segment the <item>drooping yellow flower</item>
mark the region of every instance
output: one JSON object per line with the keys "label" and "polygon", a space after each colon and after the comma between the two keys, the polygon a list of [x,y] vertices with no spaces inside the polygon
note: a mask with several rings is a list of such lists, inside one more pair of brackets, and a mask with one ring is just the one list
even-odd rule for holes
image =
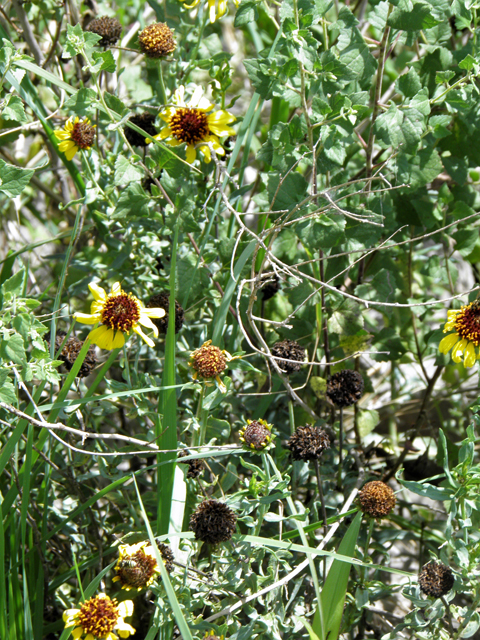
{"label": "drooping yellow flower", "polygon": [[139,591],[151,585],[160,571],[153,548],[148,541],[144,541],[131,545],[126,544],[119,546],[119,557],[115,569],[117,575],[113,578],[113,582],[120,581],[122,589],[129,590],[133,589]]}
{"label": "drooping yellow flower", "polygon": [[454,331],[441,340],[439,346],[439,351],[445,354],[452,350],[452,359],[455,363],[459,363],[463,361],[464,367],[468,368],[472,367],[480,356],[475,349],[480,345],[480,300],[476,300],[462,307],[458,310],[449,310],[447,313],[447,321],[442,332],[446,333]]}
{"label": "drooping yellow flower", "polygon": [[[221,18],[226,12],[227,8],[227,0],[206,0],[206,3],[208,6],[210,23],[214,23],[217,18]],[[190,9],[196,7],[200,2],[200,0],[195,0],[190,4],[186,4],[187,0],[179,0],[184,3],[185,8]],[[237,8],[240,0],[234,0],[235,5]]]}
{"label": "drooping yellow flower", "polygon": [[95,134],[95,129],[96,125],[92,125],[87,117],[83,122],[77,117],[68,119],[63,130],[55,130],[54,135],[61,141],[57,148],[61,151],[65,153],[67,160],[72,160],[79,149],[87,150],[93,145]]}
{"label": "drooping yellow flower", "polygon": [[102,593],[81,604],[79,609],[69,609],[64,612],[63,619],[66,628],[74,627],[72,633],[74,640],[79,640],[85,634],[85,640],[99,639],[104,640],[118,640],[118,636],[113,631],[117,631],[120,638],[126,638],[135,633],[135,629],[129,624],[124,621],[125,617],[133,615],[133,602],[129,600],[118,603],[116,599],[112,599],[107,595]]}
{"label": "drooping yellow flower", "polygon": [[186,143],[186,161],[192,164],[196,157],[197,148],[202,154],[206,162],[210,162],[211,157],[209,142],[217,155],[224,155],[225,151],[219,142],[219,137],[236,135],[235,130],[228,125],[235,121],[235,117],[225,110],[213,111],[214,107],[203,95],[202,87],[197,87],[189,101],[185,103],[185,87],[181,86],[176,90],[172,100],[172,105],[161,112],[160,116],[167,124],[155,138],[166,141],[170,146],[177,146]]}
{"label": "drooping yellow flower", "polygon": [[121,347],[125,344],[125,334],[130,336],[130,331],[135,331],[149,346],[154,347],[154,341],[144,334],[140,325],[152,329],[154,335],[158,337],[158,329],[149,318],[162,318],[165,314],[165,310],[160,308],[146,308],[141,301],[131,294],[123,291],[119,282],[112,284],[110,294],[106,293],[104,289],[92,282],[88,285],[94,299],[91,305],[91,314],[74,313],[74,319],[87,324],[94,324],[101,323],[101,325],[90,332],[89,337],[92,343],[97,345],[101,348],[110,350]]}

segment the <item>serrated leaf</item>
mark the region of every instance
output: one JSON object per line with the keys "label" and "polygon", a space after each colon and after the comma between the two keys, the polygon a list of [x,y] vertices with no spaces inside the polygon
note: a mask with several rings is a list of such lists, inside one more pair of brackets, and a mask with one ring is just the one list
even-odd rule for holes
{"label": "serrated leaf", "polygon": [[15,405],[17,401],[16,395],[15,388],[11,380],[7,376],[3,376],[3,380],[0,380],[0,399],[1,401]]}
{"label": "serrated leaf", "polygon": [[64,107],[68,110],[72,111],[79,116],[88,116],[93,112],[96,101],[96,91],[89,88],[81,88],[66,101]]}
{"label": "serrated leaf", "polygon": [[0,102],[1,111],[1,115],[3,119],[16,121],[20,123],[25,122],[28,120],[26,116],[24,106],[22,101],[20,97],[16,95],[12,94],[8,94],[4,101],[2,105]]}
{"label": "serrated leaf", "polygon": [[143,190],[140,184],[130,184],[121,194],[117,202],[117,206],[113,217],[118,218],[124,217],[130,215],[140,216],[147,215],[149,199]]}
{"label": "serrated leaf", "polygon": [[25,189],[34,173],[34,169],[26,169],[8,164],[4,161],[0,159],[0,191],[9,197],[15,197],[21,193]]}
{"label": "serrated leaf", "polygon": [[388,20],[388,24],[395,29],[410,32],[418,31],[435,26],[439,22],[432,15],[432,10],[431,6],[423,2],[417,2],[412,4],[406,0],[401,0],[399,4],[394,10]]}
{"label": "serrated leaf", "polygon": [[6,280],[3,284],[1,288],[2,293],[11,293],[15,295],[21,295],[23,291],[25,272],[24,268],[22,268],[12,276]]}
{"label": "serrated leaf", "polygon": [[235,17],[234,24],[235,28],[245,26],[257,20],[259,16],[257,6],[260,3],[256,1],[247,1],[240,4],[236,12]]}
{"label": "serrated leaf", "polygon": [[97,51],[93,52],[92,57],[93,61],[95,62],[94,69],[98,72],[102,70],[111,73],[115,72],[116,68],[116,62],[111,51],[107,50],[108,51]]}
{"label": "serrated leaf", "polygon": [[138,167],[134,166],[129,160],[122,155],[119,155],[115,162],[114,184],[118,186],[128,184],[132,182],[141,182],[144,176],[144,171]]}
{"label": "serrated leaf", "polygon": [[362,314],[359,309],[340,308],[331,315],[328,321],[328,327],[329,331],[342,335],[351,336],[355,334],[364,327],[364,319]]}
{"label": "serrated leaf", "polygon": [[13,334],[7,337],[4,336],[0,344],[0,356],[6,361],[12,361],[16,364],[22,365],[26,363],[26,356],[23,338],[18,334]]}

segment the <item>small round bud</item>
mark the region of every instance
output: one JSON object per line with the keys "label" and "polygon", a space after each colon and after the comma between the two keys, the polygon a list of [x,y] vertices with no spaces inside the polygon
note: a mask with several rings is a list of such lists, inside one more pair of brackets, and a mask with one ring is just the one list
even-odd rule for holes
{"label": "small round bud", "polygon": [[275,273],[275,275],[262,278],[262,281],[265,281],[265,284],[261,288],[262,297],[264,301],[271,299],[280,289],[280,282],[279,278]]}
{"label": "small round bud", "polygon": [[288,362],[284,360],[278,359],[277,363],[279,367],[284,373],[289,374],[299,371],[305,358],[305,349],[295,341],[287,339],[276,343],[275,343],[271,350],[272,355],[278,358],[284,358],[295,362]]}
{"label": "small round bud", "polygon": [[290,449],[293,459],[307,461],[318,460],[324,451],[330,447],[330,440],[326,432],[319,427],[314,427],[307,424],[306,426],[297,428],[294,433],[287,442],[287,448]]}
{"label": "small round bud", "polygon": [[170,54],[175,50],[176,46],[172,31],[165,23],[156,23],[144,28],[139,34],[138,38],[141,51],[149,58],[159,58],[164,57]]}
{"label": "small round bud", "polygon": [[355,404],[362,397],[364,390],[364,382],[361,374],[356,371],[349,369],[345,369],[334,374],[328,378],[326,394],[329,399],[338,407],[346,407]]}
{"label": "small round bud", "polygon": [[212,499],[209,499],[202,502],[197,508],[190,518],[190,529],[195,533],[195,539],[211,544],[215,544],[230,540],[235,531],[237,518],[235,514],[225,503]]}
{"label": "small round bud", "polygon": [[[162,318],[156,319],[152,319],[152,321],[157,327],[160,333],[166,334],[168,328],[169,316],[169,307],[170,295],[167,291],[163,291],[152,296],[146,304],[146,308],[154,307],[158,307],[165,310],[165,314]],[[179,332],[183,325],[185,313],[181,305],[175,300],[175,333]]]}
{"label": "small round bud", "polygon": [[395,493],[391,487],[382,481],[371,481],[364,485],[358,497],[360,508],[364,514],[373,518],[381,518],[386,516],[394,509],[396,502]]}
{"label": "small round bud", "polygon": [[419,575],[418,580],[421,591],[427,595],[439,598],[447,594],[451,589],[454,583],[454,577],[451,568],[440,562],[435,562],[433,561],[424,565]]}
{"label": "small round bud", "polygon": [[262,451],[268,446],[273,439],[273,436],[271,432],[272,425],[261,419],[253,421],[247,420],[248,425],[239,432],[239,438],[249,450]]}
{"label": "small round bud", "polygon": [[122,31],[122,27],[118,19],[105,16],[104,17],[93,19],[84,30],[86,31],[94,33],[102,37],[101,40],[96,44],[99,46],[111,46],[116,44],[120,37]]}

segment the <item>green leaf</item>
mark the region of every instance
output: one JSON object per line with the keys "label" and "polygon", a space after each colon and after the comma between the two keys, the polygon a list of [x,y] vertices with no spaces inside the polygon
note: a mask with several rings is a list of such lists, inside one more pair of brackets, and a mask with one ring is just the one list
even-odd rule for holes
{"label": "green leaf", "polygon": [[443,501],[452,499],[455,491],[451,488],[437,487],[428,483],[423,483],[403,480],[397,477],[398,481],[406,488],[417,495],[429,498],[433,500]]}
{"label": "green leaf", "polygon": [[344,308],[348,305],[344,305],[339,309],[332,313],[328,321],[328,330],[339,335],[351,336],[355,334],[364,327],[364,318],[359,308]]}
{"label": "green leaf", "polygon": [[418,93],[421,90],[422,86],[420,79],[415,69],[412,66],[407,73],[399,77],[396,82],[397,90],[401,93],[406,97],[412,97]]}
{"label": "green leaf", "polygon": [[22,294],[24,285],[25,273],[25,269],[23,268],[18,271],[12,276],[3,283],[2,288],[2,293],[11,293],[18,296]]}
{"label": "green leaf", "polygon": [[0,369],[0,400],[15,405],[17,400],[14,386],[8,375],[8,370],[4,369]]}
{"label": "green leaf", "polygon": [[208,441],[212,438],[218,438],[222,441],[224,441],[229,437],[231,430],[230,423],[226,420],[216,418],[209,416],[207,423],[207,436],[206,440]]}
{"label": "green leaf", "polygon": [[89,88],[81,88],[66,101],[64,106],[66,110],[70,110],[79,116],[90,116],[94,111],[94,106],[96,102],[96,91]]}
{"label": "green leaf", "polygon": [[103,70],[107,72],[112,73],[116,71],[116,62],[111,51],[108,50],[99,52],[97,51],[93,52],[92,58],[95,63],[94,70],[98,72]]}
{"label": "green leaf", "polygon": [[122,155],[118,155],[115,164],[114,184],[118,186],[128,184],[132,182],[139,182],[144,178],[144,170],[135,166]]}
{"label": "green leaf", "polygon": [[394,302],[396,293],[397,285],[394,273],[386,269],[380,269],[369,282],[358,286],[355,292],[358,297],[367,300],[373,300],[385,302]]}
{"label": "green leaf", "polygon": [[[337,640],[342,619],[351,566],[347,563],[334,560],[330,568],[321,593],[321,606],[323,611],[324,629],[320,627],[318,610],[315,614],[314,621],[312,626],[315,633],[322,639]],[[356,544],[363,515],[359,512],[349,527],[338,548],[337,553],[344,556],[354,557]]]}
{"label": "green leaf", "polygon": [[3,160],[0,159],[0,191],[9,197],[15,197],[21,193],[25,189],[34,173],[34,169],[26,169],[8,164]]}
{"label": "green leaf", "polygon": [[398,174],[397,173],[398,184],[404,184],[409,186],[407,193],[426,185],[434,180],[443,171],[443,165],[437,150],[429,147],[421,150],[414,156],[408,156],[404,153],[400,153],[397,158]]}
{"label": "green leaf", "polygon": [[380,419],[379,413],[375,410],[359,409],[358,422],[359,433],[362,438],[367,436],[368,434],[372,432],[379,423]]}
{"label": "green leaf", "polygon": [[392,13],[388,20],[388,24],[395,29],[410,32],[418,31],[435,26],[439,21],[432,16],[432,8],[429,4],[422,2],[417,2],[413,4],[408,0],[400,0],[399,4]]}
{"label": "green leaf", "polygon": [[150,200],[143,190],[140,184],[131,184],[121,194],[117,202],[117,206],[113,215],[114,218],[120,218],[135,214],[133,215],[140,217],[148,214],[148,204]]}
{"label": "green leaf", "polygon": [[259,16],[257,6],[261,2],[253,1],[249,1],[245,2],[242,2],[236,11],[234,23],[235,28],[246,26],[250,23],[255,22]]}
{"label": "green leaf", "polygon": [[326,379],[318,376],[312,376],[310,379],[310,385],[314,393],[317,398],[324,399],[326,395],[326,391],[327,383]]}
{"label": "green leaf", "polygon": [[377,62],[371,53],[360,31],[354,26],[357,22],[350,10],[346,7],[342,7],[339,13],[338,21],[335,26],[339,26],[343,21],[345,24],[345,28],[340,28],[340,35],[337,42],[337,48],[340,54],[341,61],[355,76],[359,82],[370,80],[375,72],[377,67]]}
{"label": "green leaf", "polygon": [[0,356],[6,361],[13,361],[15,364],[26,365],[26,356],[24,342],[21,336],[15,333],[8,336],[4,335],[0,343]]}
{"label": "green leaf", "polygon": [[463,60],[459,62],[458,66],[462,69],[464,69],[468,71],[472,70],[475,65],[477,64],[475,58],[470,54],[468,54]]}
{"label": "green leaf", "polygon": [[2,103],[0,102],[0,111],[2,118],[8,120],[12,120],[20,123],[27,122],[27,118],[25,114],[25,111],[23,103],[20,97],[16,95],[12,94],[8,94]]}

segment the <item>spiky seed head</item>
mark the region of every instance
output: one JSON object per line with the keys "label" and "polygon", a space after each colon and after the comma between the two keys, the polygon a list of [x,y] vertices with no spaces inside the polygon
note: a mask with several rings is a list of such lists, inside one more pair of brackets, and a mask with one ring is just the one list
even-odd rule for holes
{"label": "spiky seed head", "polygon": [[288,441],[286,447],[290,449],[293,460],[302,460],[307,462],[319,459],[324,451],[330,447],[330,440],[326,432],[319,427],[315,427],[308,424],[302,427],[298,427]]}
{"label": "spiky seed head", "polygon": [[190,529],[195,533],[195,539],[211,544],[216,544],[230,540],[235,531],[237,518],[234,512],[226,504],[214,499],[209,499],[202,502],[197,508],[190,518]]}
{"label": "spiky seed head", "polygon": [[[280,369],[287,374],[299,371],[305,358],[305,348],[295,341],[287,339],[276,343],[275,343],[271,350],[272,355],[278,358],[277,363]],[[296,362],[288,362],[279,358],[283,358]]]}
{"label": "spiky seed head", "polygon": [[396,502],[395,494],[392,488],[382,481],[371,481],[366,483],[359,493],[358,499],[360,508],[364,514],[373,518],[381,518],[387,516],[394,509]]}
{"label": "spiky seed head", "polygon": [[326,394],[329,399],[338,407],[346,407],[355,404],[362,397],[364,390],[364,382],[361,374],[356,371],[349,369],[345,369],[334,374],[328,378]]}
{"label": "spiky seed head", "polygon": [[176,47],[176,43],[173,37],[173,33],[167,24],[159,22],[145,27],[139,34],[138,38],[141,51],[149,58],[159,58],[164,57],[172,53]]}
{"label": "spiky seed head", "polygon": [[432,561],[424,565],[419,575],[418,580],[421,591],[427,595],[439,598],[447,594],[452,589],[454,582],[454,577],[451,568],[441,562]]}

